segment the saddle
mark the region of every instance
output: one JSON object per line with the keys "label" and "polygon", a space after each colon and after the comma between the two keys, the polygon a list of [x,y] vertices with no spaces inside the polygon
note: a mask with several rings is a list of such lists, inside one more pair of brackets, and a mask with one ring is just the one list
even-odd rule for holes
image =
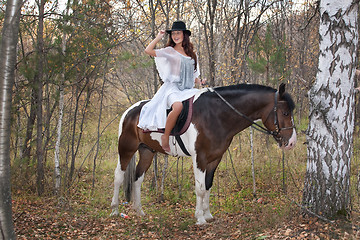
{"label": "saddle", "polygon": [[[173,129],[170,134],[171,136],[175,136],[175,138],[183,152],[187,155],[190,156],[190,154],[187,150],[180,136],[181,135],[186,132],[186,131],[189,127],[192,119],[193,108],[193,104],[194,96],[182,102],[183,106],[183,108],[179,116]],[[165,132],[165,128],[161,129],[156,130],[158,131],[150,131],[146,130],[143,132],[156,132],[163,133]],[[171,108],[167,110],[167,115],[171,112]]]}
{"label": "saddle", "polygon": [[[183,108],[179,116],[173,129],[170,134],[170,135],[174,136],[178,135],[182,135],[188,128],[190,124],[192,117],[193,108],[193,104],[194,96],[182,102],[183,106]],[[164,133],[165,129],[159,129],[159,132]],[[168,109],[167,112],[167,116],[171,111],[172,109]]]}

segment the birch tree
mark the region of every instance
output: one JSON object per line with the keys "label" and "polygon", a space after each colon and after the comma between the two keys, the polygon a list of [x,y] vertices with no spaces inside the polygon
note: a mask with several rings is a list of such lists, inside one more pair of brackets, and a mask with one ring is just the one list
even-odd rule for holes
{"label": "birch tree", "polygon": [[[61,182],[60,159],[60,152],[61,136],[62,126],[64,107],[64,94],[65,72],[65,61],[66,49],[67,35],[65,30],[63,30],[62,36],[61,51],[63,59],[62,64],[62,70],[60,78],[61,78],[59,88],[59,115],[57,125],[57,134],[55,147],[54,166],[54,191],[57,196],[60,192]],[[66,17],[69,15],[70,5],[70,0],[68,0],[64,14]],[[66,27],[67,23],[67,22],[64,17],[64,24]]]}
{"label": "birch tree", "polygon": [[307,131],[307,168],[304,187],[303,202],[311,211],[332,218],[340,214],[346,214],[350,205],[350,162],[353,150],[354,106],[354,90],[353,90],[355,74],[357,45],[358,41],[357,20],[358,3],[352,0],[337,1],[327,0],[320,0],[320,24],[319,31],[320,41],[319,62],[316,80],[309,92],[310,105],[309,110],[309,125]]}
{"label": "birch tree", "polygon": [[0,97],[1,101],[0,108],[0,239],[16,239],[12,218],[12,205],[10,179],[10,141],[11,95],[15,77],[14,73],[16,60],[16,48],[18,36],[20,14],[20,10],[22,5],[22,0],[7,0],[5,17],[2,30],[0,62]]}

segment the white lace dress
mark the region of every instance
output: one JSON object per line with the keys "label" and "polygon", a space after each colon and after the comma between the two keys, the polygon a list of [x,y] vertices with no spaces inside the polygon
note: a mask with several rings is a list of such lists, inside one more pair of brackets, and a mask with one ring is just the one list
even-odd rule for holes
{"label": "white lace dress", "polygon": [[189,98],[196,94],[199,90],[194,88],[194,81],[200,74],[199,68],[197,66],[197,71],[194,71],[194,60],[181,54],[171,47],[154,50],[156,51],[155,63],[161,79],[164,83],[150,101],[144,105],[141,111],[138,127],[147,130],[154,131],[165,128],[166,118],[166,109],[170,109],[174,102],[180,102]]}

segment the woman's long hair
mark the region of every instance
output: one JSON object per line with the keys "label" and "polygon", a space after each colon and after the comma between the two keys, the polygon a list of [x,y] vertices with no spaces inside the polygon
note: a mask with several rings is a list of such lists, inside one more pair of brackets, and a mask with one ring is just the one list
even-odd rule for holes
{"label": "woman's long hair", "polygon": [[[190,37],[189,36],[184,30],[183,33],[183,38],[182,47],[183,47],[185,52],[187,56],[190,56],[193,60],[194,58],[194,70],[197,70],[197,57],[194,51],[194,49],[193,45],[190,41]],[[176,45],[171,36],[171,34],[170,34],[168,42],[166,45],[166,47],[171,46],[171,47],[175,47],[175,45]]]}

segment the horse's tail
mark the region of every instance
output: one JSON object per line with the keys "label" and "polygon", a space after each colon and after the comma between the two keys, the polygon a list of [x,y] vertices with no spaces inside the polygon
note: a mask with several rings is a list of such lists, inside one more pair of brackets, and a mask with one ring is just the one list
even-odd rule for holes
{"label": "horse's tail", "polygon": [[136,154],[134,154],[130,162],[127,167],[127,168],[125,172],[123,184],[123,188],[125,195],[126,201],[130,202],[132,200],[131,197],[132,192],[133,184],[135,181],[136,162]]}

